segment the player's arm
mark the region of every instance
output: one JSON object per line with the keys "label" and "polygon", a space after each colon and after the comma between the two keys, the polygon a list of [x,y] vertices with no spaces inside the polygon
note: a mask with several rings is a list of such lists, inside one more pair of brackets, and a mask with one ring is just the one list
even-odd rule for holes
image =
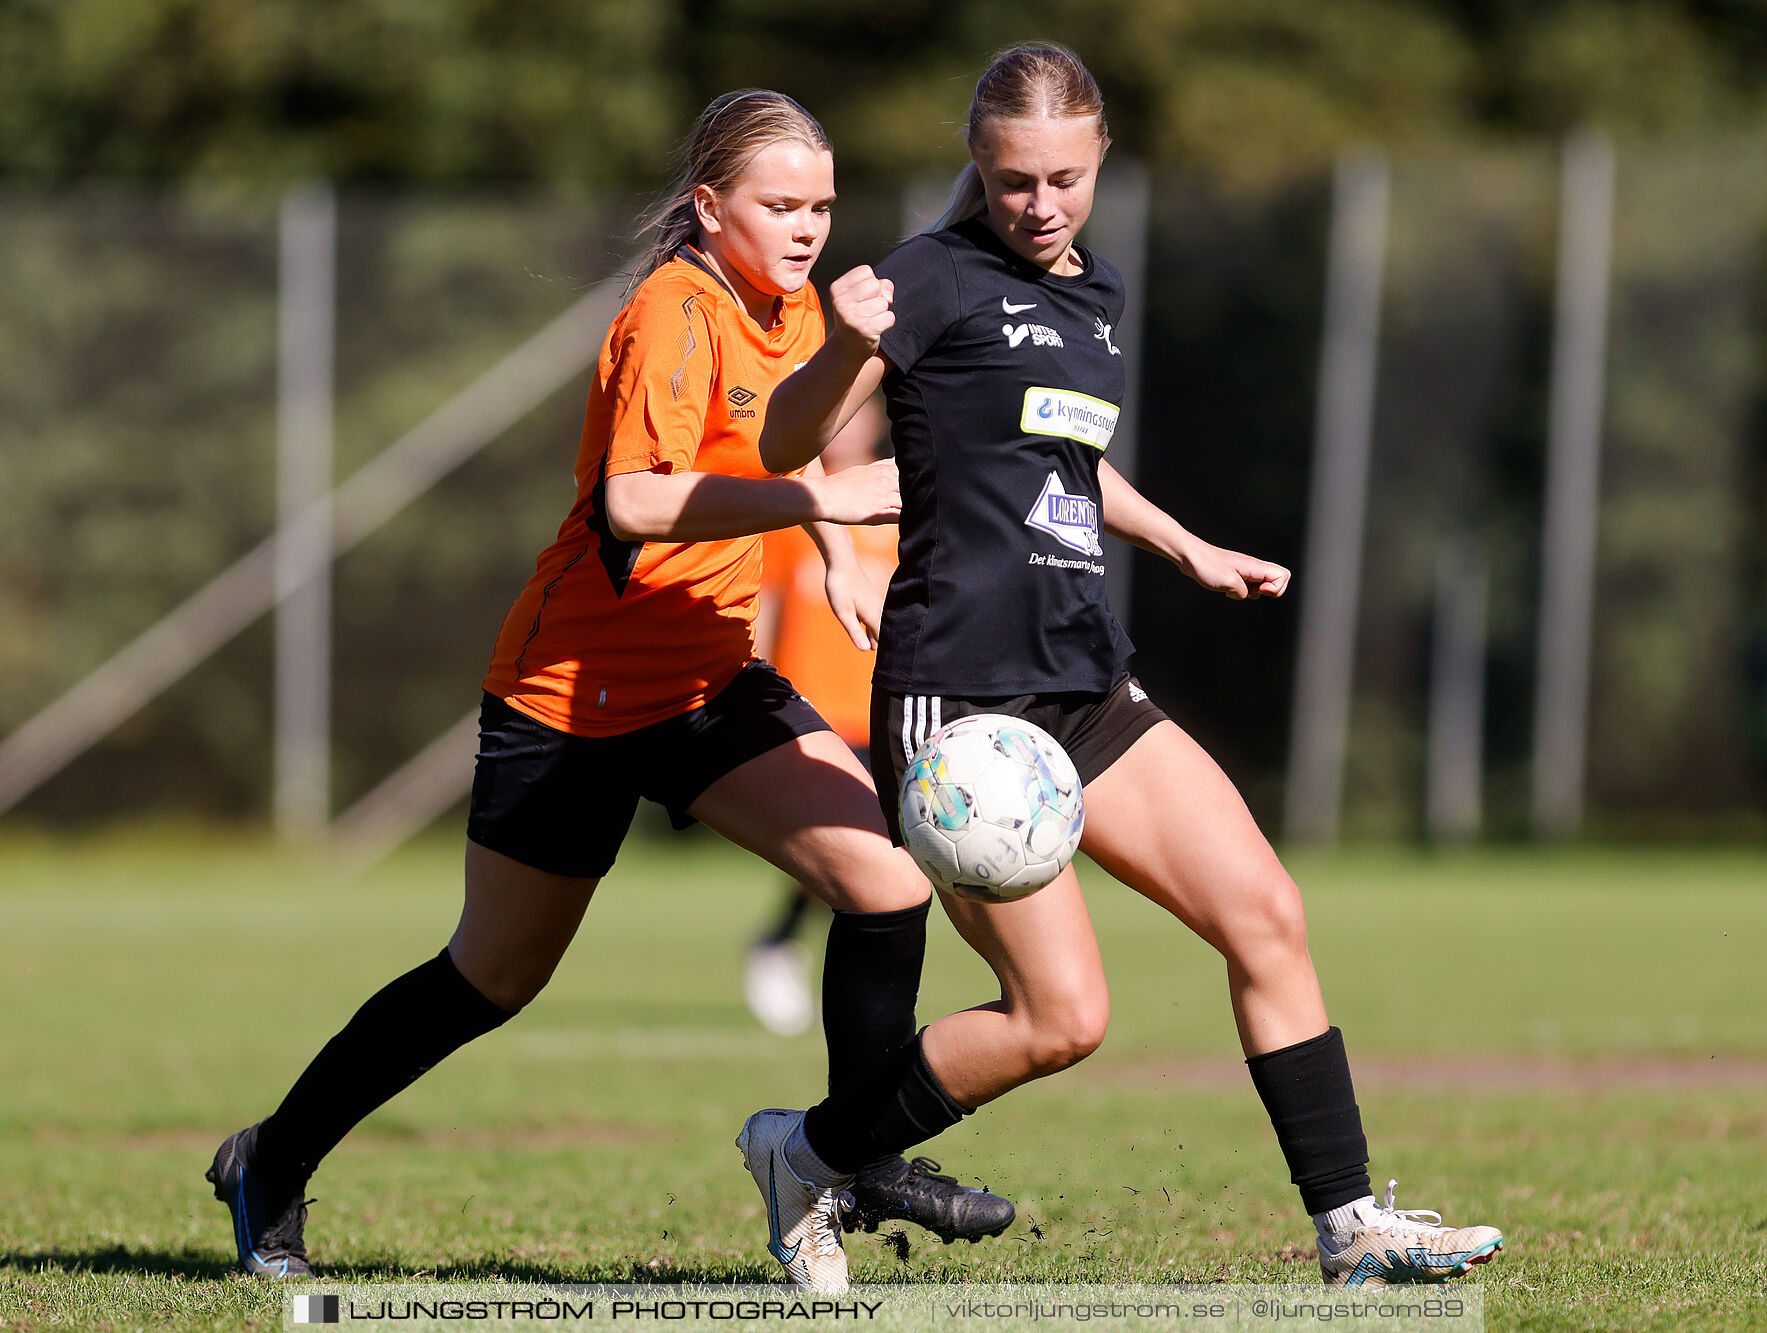
{"label": "player's arm", "polygon": [[770,397],[758,447],[763,465],[776,474],[794,471],[815,458],[864,401],[878,388],[889,365],[877,348],[881,335],[894,325],[892,282],[877,277],[868,266],[861,266],[836,279],[829,289],[832,317],[825,342],[808,363],[783,382]]}
{"label": "player's arm", "polygon": [[1144,497],[1109,463],[1099,463],[1102,505],[1100,519],[1105,530],[1118,538],[1166,558],[1202,586],[1235,599],[1281,596],[1289,583],[1290,571],[1285,567],[1212,545],[1195,536],[1159,507]]}
{"label": "player's arm", "polygon": [[893,466],[851,469],[834,477],[739,477],[695,469],[719,355],[718,329],[701,304],[642,289],[625,317],[630,328],[609,378],[608,395],[615,407],[605,465],[605,515],[610,532],[621,541],[700,541],[744,536],[813,521],[863,524],[896,521],[901,502]]}
{"label": "player's arm", "polygon": [[806,529],[822,556],[825,566],[825,592],[831,610],[857,648],[875,651],[879,637],[883,599],[858,559],[851,536],[843,525],[830,523],[806,524]]}
{"label": "player's arm", "polygon": [[893,459],[818,478],[741,478],[712,473],[648,470],[609,475],[606,480],[605,503],[609,530],[621,541],[702,541],[744,536],[805,523],[874,524],[898,521],[901,498]]}
{"label": "player's arm", "polygon": [[[851,535],[844,524],[819,522],[802,525],[823,560],[825,572],[824,586],[830,609],[857,648],[874,651],[877,643],[881,619],[882,600],[859,562]],[[808,478],[826,476],[822,461],[818,459],[806,466],[803,475]]]}

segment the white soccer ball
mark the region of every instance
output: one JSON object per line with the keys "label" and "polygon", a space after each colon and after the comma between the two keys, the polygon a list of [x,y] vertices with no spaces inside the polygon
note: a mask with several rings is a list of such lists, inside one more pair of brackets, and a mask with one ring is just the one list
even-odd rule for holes
{"label": "white soccer ball", "polygon": [[932,734],[910,760],[897,794],[903,842],[921,869],[937,887],[973,901],[999,903],[1023,898],[1048,884],[1067,866],[1080,843],[1083,824],[1082,789],[1077,773],[1066,752],[1046,731],[1022,719],[996,714],[978,714],[955,721]]}

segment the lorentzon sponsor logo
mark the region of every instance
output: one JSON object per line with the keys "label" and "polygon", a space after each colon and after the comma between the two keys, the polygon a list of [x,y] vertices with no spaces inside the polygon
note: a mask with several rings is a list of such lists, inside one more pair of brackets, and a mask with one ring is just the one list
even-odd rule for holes
{"label": "lorentzon sponsor logo", "polygon": [[1051,495],[1047,501],[1048,520],[1053,524],[1065,526],[1091,526],[1095,521],[1096,511],[1092,501],[1083,497],[1063,495]]}
{"label": "lorentzon sponsor logo", "polygon": [[[1057,473],[1051,472],[1025,521],[1026,526],[1051,536],[1063,545],[1084,555],[1098,557],[1103,553],[1098,537],[1098,513],[1096,503],[1086,496],[1067,493]],[[1077,566],[1058,562],[1054,558],[1033,553],[1031,563],[1046,566],[1092,568],[1090,562]]]}

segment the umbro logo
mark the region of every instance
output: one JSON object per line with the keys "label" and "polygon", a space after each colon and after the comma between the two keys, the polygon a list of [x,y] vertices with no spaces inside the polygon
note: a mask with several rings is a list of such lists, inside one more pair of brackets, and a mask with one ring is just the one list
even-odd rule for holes
{"label": "umbro logo", "polygon": [[756,393],[738,384],[727,391],[727,397],[731,407],[729,414],[732,418],[752,419],[757,415],[756,410],[749,406],[757,397]]}

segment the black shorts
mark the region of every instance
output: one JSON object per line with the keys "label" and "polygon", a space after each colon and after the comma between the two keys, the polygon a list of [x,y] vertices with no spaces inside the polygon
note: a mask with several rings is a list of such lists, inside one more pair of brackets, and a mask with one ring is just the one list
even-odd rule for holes
{"label": "black shorts", "polygon": [[538,870],[574,877],[601,877],[611,868],[642,797],[663,805],[676,829],[693,824],[688,808],[712,783],[745,763],[802,735],[830,729],[813,707],[769,663],[751,662],[718,694],[701,707],[631,732],[609,737],[579,737],[550,728],[489,693],[484,697],[468,827],[470,840]]}
{"label": "black shorts", "polygon": [[892,840],[901,844],[896,793],[914,751],[938,728],[965,716],[981,713],[998,713],[1024,719],[1046,730],[1068,753],[1084,786],[1106,771],[1145,733],[1167,717],[1135,679],[1125,673],[1107,693],[1065,692],[1003,697],[955,697],[895,694],[874,686],[871,707],[871,770]]}

